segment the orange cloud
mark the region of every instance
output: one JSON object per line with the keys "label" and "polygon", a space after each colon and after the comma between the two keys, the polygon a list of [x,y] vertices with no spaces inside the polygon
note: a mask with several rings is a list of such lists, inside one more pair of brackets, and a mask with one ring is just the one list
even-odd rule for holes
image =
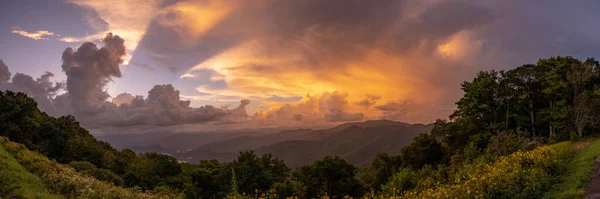
{"label": "orange cloud", "polygon": [[135,0],[67,0],[68,3],[71,3],[94,10],[103,22],[98,24],[97,20],[88,20],[88,25],[99,32],[82,37],[65,37],[60,40],[67,42],[80,42],[98,39],[105,35],[108,31],[116,34],[125,39],[128,53],[124,58],[124,64],[127,65],[132,58],[131,56],[144,36],[150,23],[154,18],[163,0],[146,0],[142,2]]}
{"label": "orange cloud", "polygon": [[36,40],[48,40],[47,36],[61,36],[57,34],[56,33],[45,30],[38,30],[34,32],[28,32],[23,30],[19,28],[13,28],[12,33],[18,34],[22,36],[30,38]]}
{"label": "orange cloud", "polygon": [[182,40],[182,44],[192,45],[208,31],[219,22],[232,12],[236,7],[233,1],[214,0],[202,1],[197,1],[189,0],[187,1],[180,1],[171,6],[161,9],[159,13],[158,23],[175,31],[179,34]]}
{"label": "orange cloud", "polygon": [[[208,84],[196,86],[196,91],[215,96],[237,96],[257,100],[269,107],[260,109],[255,116],[264,120],[318,121],[344,121],[370,119],[391,119],[409,122],[431,122],[449,115],[454,107],[454,101],[460,94],[459,83],[477,69],[468,64],[485,46],[485,41],[478,40],[472,31],[492,20],[486,9],[470,2],[433,0],[423,1],[411,1],[405,4],[394,1],[375,4],[359,0],[351,0],[346,5],[329,1],[297,2],[265,1],[256,6],[239,9],[221,7],[218,3],[207,7],[212,7],[211,11],[188,11],[192,13],[207,13],[208,20],[199,22],[177,20],[171,25],[187,28],[180,37],[200,46],[205,42],[224,44],[227,48],[201,61],[183,74],[181,78],[196,78],[195,73],[208,70],[216,72],[211,79],[222,81],[227,86],[215,88]],[[320,99],[333,93],[343,97],[343,106],[321,109]],[[300,102],[290,103],[272,102],[267,99],[273,95],[285,97],[305,96]],[[324,7],[333,8],[325,12],[319,11]],[[396,107],[390,110],[381,107]],[[354,13],[350,17],[344,13]]]}

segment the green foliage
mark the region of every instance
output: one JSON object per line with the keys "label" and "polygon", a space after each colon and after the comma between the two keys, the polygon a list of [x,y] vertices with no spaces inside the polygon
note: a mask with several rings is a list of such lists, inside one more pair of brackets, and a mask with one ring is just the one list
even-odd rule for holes
{"label": "green foliage", "polygon": [[106,169],[98,168],[94,165],[88,162],[84,161],[73,161],[68,164],[68,165],[75,169],[78,172],[82,173],[87,174],[99,180],[106,181],[118,186],[122,186],[123,184],[123,179],[119,176],[115,174],[111,171]]}
{"label": "green foliage", "polygon": [[179,174],[181,174],[182,170],[181,166],[175,158],[171,156],[155,153],[147,153],[138,158],[134,159],[123,178],[127,186],[138,186],[145,190],[150,190],[157,186],[173,186]]}
{"label": "green foliage", "polygon": [[363,191],[358,181],[355,177],[357,169],[338,156],[333,157],[328,156],[320,160],[315,161],[313,165],[303,166],[296,170],[293,175],[296,180],[307,186],[307,195],[309,198],[313,198],[327,195],[333,197],[343,197],[347,195],[355,197],[362,195]]}
{"label": "green foliage", "polygon": [[239,196],[238,188],[237,183],[235,172],[235,171],[232,167],[231,169],[231,190],[229,196],[234,197]]}
{"label": "green foliage", "polygon": [[426,165],[433,165],[444,162],[445,152],[444,152],[441,144],[431,135],[426,133],[414,138],[413,142],[409,145],[402,149],[401,158],[401,162],[403,166],[407,167],[418,168],[422,167]]}
{"label": "green foliage", "polygon": [[237,185],[240,193],[251,193],[257,190],[262,193],[269,190],[272,185],[277,182],[283,182],[289,177],[290,170],[281,159],[275,158],[270,154],[266,154],[259,157],[252,151],[241,151],[233,162],[223,165],[226,168],[230,168],[234,169],[237,176]]}
{"label": "green foliage", "polygon": [[90,171],[96,169],[97,169],[97,167],[91,163],[86,161],[73,161],[68,164],[68,165],[75,169],[75,170],[79,172]]}
{"label": "green foliage", "polygon": [[291,180],[287,180],[283,183],[279,182],[274,184],[271,189],[274,190],[277,195],[281,198],[294,198],[292,197],[306,198],[306,195],[307,187],[301,182]]}
{"label": "green foliage", "polygon": [[[18,163],[16,159],[1,146],[0,147],[0,197],[5,198],[62,198],[61,196],[53,193],[45,187],[44,183],[42,182],[40,178],[29,172],[22,166]],[[1,136],[0,139],[4,139]]]}

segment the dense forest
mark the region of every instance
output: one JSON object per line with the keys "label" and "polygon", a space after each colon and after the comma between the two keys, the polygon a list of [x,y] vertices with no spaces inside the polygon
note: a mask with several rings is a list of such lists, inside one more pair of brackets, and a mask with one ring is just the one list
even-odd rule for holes
{"label": "dense forest", "polygon": [[[539,163],[545,158],[550,160],[555,150],[537,146],[568,140],[577,140],[597,130],[597,124],[600,114],[600,63],[592,58],[582,61],[572,57],[550,57],[506,71],[486,71],[478,73],[473,80],[462,83],[463,97],[456,102],[457,108],[448,120],[437,120],[432,130],[417,137],[397,155],[379,154],[370,164],[355,166],[336,156],[323,158],[311,164],[292,169],[280,159],[269,154],[258,155],[251,151],[241,151],[233,161],[202,160],[194,163],[183,163],[168,155],[153,153],[137,154],[130,150],[118,151],[105,142],[98,141],[71,116],[54,118],[39,110],[35,101],[22,93],[0,92],[0,135],[23,145],[28,149],[37,152],[95,178],[117,186],[174,193],[189,198],[256,197],[267,195],[280,198],[293,197],[306,198],[331,197],[336,198],[419,193],[452,181],[469,170],[486,173],[483,165],[493,165],[497,168],[505,168],[510,159],[527,160],[528,172],[539,172],[529,179],[523,179],[502,189],[521,193],[507,191],[487,192],[501,198],[539,198],[541,191],[550,189],[553,173],[557,173],[557,167]],[[481,165],[478,170],[469,166]],[[548,173],[545,177],[535,178]]]}

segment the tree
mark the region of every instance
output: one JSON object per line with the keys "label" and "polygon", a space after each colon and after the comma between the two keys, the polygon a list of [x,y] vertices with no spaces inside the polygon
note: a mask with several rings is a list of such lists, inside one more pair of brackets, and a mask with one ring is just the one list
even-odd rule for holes
{"label": "tree", "polygon": [[275,183],[272,187],[280,198],[282,199],[289,198],[297,197],[302,198],[306,198],[306,193],[307,187],[301,182],[290,180],[289,179],[282,183],[280,182]]}
{"label": "tree", "polygon": [[594,111],[598,108],[598,104],[590,100],[589,94],[583,93],[585,94],[579,94],[575,99],[573,108],[572,113],[573,111],[573,117],[574,123],[576,127],[577,133],[580,138],[583,136],[583,131],[585,127],[595,122],[595,117]]}
{"label": "tree", "polygon": [[426,165],[434,165],[445,162],[445,153],[440,145],[434,137],[426,133],[414,138],[411,144],[402,149],[401,156],[401,162],[404,167],[416,168],[420,168]]}
{"label": "tree", "polygon": [[573,118],[574,123],[579,137],[583,137],[583,131],[586,126],[594,122],[594,113],[595,105],[590,98],[591,93],[585,90],[593,76],[592,68],[582,64],[573,64],[570,69],[569,73],[567,75],[567,79],[572,87],[574,99],[572,112]]}
{"label": "tree", "polygon": [[507,72],[507,76],[511,79],[506,83],[510,82],[518,99],[519,104],[526,104],[526,106],[520,108],[525,110],[528,114],[529,120],[529,125],[534,138],[536,137],[536,116],[538,109],[536,106],[542,88],[541,84],[542,78],[539,71],[537,66],[532,64],[527,64]]}
{"label": "tree", "polygon": [[237,176],[237,183],[240,193],[254,193],[256,189],[261,193],[266,193],[273,184],[277,182],[284,182],[289,176],[290,170],[282,160],[274,157],[270,154],[266,154],[259,157],[252,151],[241,151],[233,162],[224,166],[234,169]]}
{"label": "tree", "polygon": [[481,72],[470,82],[465,82],[461,84],[461,88],[464,92],[464,96],[457,102],[457,109],[451,118],[455,119],[459,119],[471,122],[476,122],[481,124],[482,129],[488,129],[493,130],[500,127],[497,126],[500,117],[499,117],[502,110],[502,106],[498,100],[501,88],[499,84],[499,73],[493,70],[488,72]]}
{"label": "tree", "polygon": [[146,153],[134,162],[124,177],[125,184],[131,186],[137,185],[145,190],[152,189],[156,186],[163,185],[173,185],[169,183],[173,181],[182,171],[181,165],[174,157],[167,155],[155,153]]}
{"label": "tree", "polygon": [[347,195],[354,197],[358,197],[362,195],[363,191],[355,177],[357,169],[338,156],[333,157],[328,156],[324,158],[316,161],[311,165],[304,166],[300,168],[294,173],[294,177],[297,181],[301,182],[307,186],[307,196],[310,198],[314,198],[327,195],[331,197],[341,198]]}
{"label": "tree", "polygon": [[399,158],[400,157],[392,157],[385,153],[380,153],[372,160],[371,166],[375,170],[375,174],[374,178],[375,180],[372,186],[377,190],[379,190],[383,184],[387,182],[392,175],[397,172],[401,164]]}

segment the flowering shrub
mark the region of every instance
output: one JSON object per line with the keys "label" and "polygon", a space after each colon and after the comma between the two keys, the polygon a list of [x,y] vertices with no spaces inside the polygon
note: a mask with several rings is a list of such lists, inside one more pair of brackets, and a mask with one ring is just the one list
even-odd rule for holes
{"label": "flowering shrub", "polygon": [[399,191],[390,187],[393,191],[382,195],[377,196],[373,194],[365,197],[380,198],[540,198],[552,183],[553,177],[557,175],[562,167],[562,154],[551,146],[543,146],[534,150],[526,152],[519,151],[507,156],[500,157],[493,163],[478,163],[471,165],[466,165],[465,169],[469,171],[459,175],[451,182],[444,184],[438,184],[426,189],[409,191]]}
{"label": "flowering shrub", "polygon": [[8,139],[0,139],[0,144],[10,153],[15,157],[19,163],[32,173],[40,177],[45,184],[47,188],[68,198],[177,198],[178,196],[168,191],[159,191],[144,193],[140,191],[118,187],[108,183],[100,181],[90,176],[79,173],[73,168],[59,164],[56,161],[50,160],[44,156],[28,150],[26,147],[20,144],[8,141]]}

